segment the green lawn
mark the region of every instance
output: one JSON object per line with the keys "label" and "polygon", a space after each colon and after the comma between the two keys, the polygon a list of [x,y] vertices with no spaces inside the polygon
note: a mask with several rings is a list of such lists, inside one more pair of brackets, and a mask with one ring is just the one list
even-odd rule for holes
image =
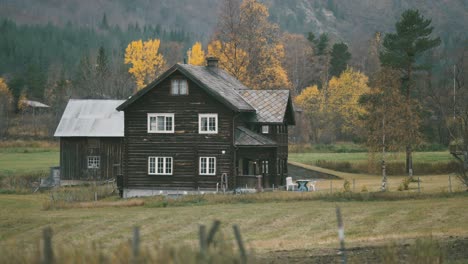
{"label": "green lawn", "polygon": [[[290,153],[288,158],[292,161],[301,163],[305,164],[314,165],[317,160],[335,161],[347,161],[353,163],[364,162],[368,162],[368,153]],[[443,151],[439,152],[415,152],[413,155],[413,162],[427,162],[431,163],[436,162],[445,162],[453,160],[453,158],[448,151]],[[387,162],[396,161],[405,162],[405,153],[388,153],[387,156]],[[376,155],[374,159],[378,160],[382,157],[380,155]]]}
{"label": "green lawn", "polygon": [[215,218],[222,222],[222,229],[228,238],[232,238],[231,224],[238,224],[248,245],[259,252],[324,248],[336,248],[338,244],[335,215],[335,205],[341,205],[345,222],[347,246],[352,247],[392,242],[405,243],[414,238],[430,236],[441,239],[451,236],[468,237],[468,211],[466,207],[468,196],[380,202],[341,202],[309,201],[224,204],[159,208],[136,207],[75,209],[43,211],[40,206],[49,195],[36,194],[32,195],[0,195],[0,246],[14,242],[27,247],[33,247],[38,243],[43,227],[50,226],[54,229],[54,243],[65,245],[91,244],[95,242],[106,248],[113,247],[128,240],[133,226],[141,226],[142,242],[146,245],[160,242],[179,245],[184,244],[196,244],[199,224],[210,225]]}
{"label": "green lawn", "polygon": [[55,150],[47,150],[49,151],[37,152],[30,151],[26,152],[4,151],[0,151],[0,175],[13,174],[32,172],[39,171],[46,171],[52,166],[59,166],[59,151]]}

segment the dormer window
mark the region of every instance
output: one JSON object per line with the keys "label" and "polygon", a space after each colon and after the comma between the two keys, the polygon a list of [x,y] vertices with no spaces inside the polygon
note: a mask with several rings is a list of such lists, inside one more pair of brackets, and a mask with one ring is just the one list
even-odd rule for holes
{"label": "dormer window", "polygon": [[186,79],[172,79],[171,82],[171,95],[188,95],[188,84]]}
{"label": "dormer window", "polygon": [[269,134],[269,126],[268,125],[264,125],[261,127],[262,133],[263,134]]}

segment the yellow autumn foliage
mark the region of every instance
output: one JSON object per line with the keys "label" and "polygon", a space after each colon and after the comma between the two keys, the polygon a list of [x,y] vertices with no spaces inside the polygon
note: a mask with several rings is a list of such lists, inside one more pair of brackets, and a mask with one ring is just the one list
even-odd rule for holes
{"label": "yellow autumn foliage", "polygon": [[213,57],[217,57],[219,60],[219,66],[238,79],[244,83],[248,83],[247,76],[247,67],[249,59],[247,53],[232,43],[226,43],[216,40],[211,42],[208,46],[208,56]]}
{"label": "yellow autumn foliage", "polygon": [[322,101],[323,98],[320,91],[318,89],[317,85],[316,85],[305,88],[298,96],[295,97],[295,103],[302,108],[308,113],[315,112],[319,111],[321,109]]}
{"label": "yellow autumn foliage", "polygon": [[349,132],[361,122],[359,117],[366,113],[365,108],[359,104],[359,100],[362,95],[371,91],[368,85],[368,77],[364,74],[349,67],[338,77],[333,77],[329,82],[327,108],[332,112],[338,114],[343,122],[343,124],[341,128],[342,132]]}
{"label": "yellow autumn foliage", "polygon": [[257,89],[289,89],[291,86],[286,70],[283,67],[281,63],[284,57],[284,48],[282,44],[278,44],[273,47],[269,49],[265,48],[262,52],[262,57],[266,59],[260,61],[260,69],[257,75],[252,76],[252,78],[250,86],[251,86]]}
{"label": "yellow autumn foliage", "polygon": [[138,89],[142,89],[144,87],[150,82],[155,79],[158,74],[164,69],[166,63],[162,54],[159,53],[160,43],[159,39],[150,40],[144,41],[140,40],[136,41],[133,41],[127,46],[125,54],[125,64],[130,64],[133,66],[129,69],[129,73],[133,75],[136,81],[137,87]]}
{"label": "yellow autumn foliage", "polygon": [[201,66],[205,65],[205,53],[200,42],[196,42],[188,52],[187,50],[188,63],[192,65],[196,65]]}
{"label": "yellow autumn foliage", "polygon": [[13,96],[7,84],[2,77],[1,79],[0,77],[0,102],[2,106],[1,109],[6,111],[10,109],[13,102]]}

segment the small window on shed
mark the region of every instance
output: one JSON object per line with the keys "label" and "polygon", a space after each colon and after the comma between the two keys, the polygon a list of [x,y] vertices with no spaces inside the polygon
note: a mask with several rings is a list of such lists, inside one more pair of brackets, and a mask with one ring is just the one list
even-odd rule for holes
{"label": "small window on shed", "polygon": [[269,132],[269,126],[267,125],[263,125],[262,128],[262,134],[268,134]]}
{"label": "small window on shed", "polygon": [[171,95],[187,95],[188,93],[188,84],[186,79],[173,79],[171,82]]}
{"label": "small window on shed", "polygon": [[96,169],[100,168],[100,156],[88,156],[87,159],[87,168],[90,169]]}

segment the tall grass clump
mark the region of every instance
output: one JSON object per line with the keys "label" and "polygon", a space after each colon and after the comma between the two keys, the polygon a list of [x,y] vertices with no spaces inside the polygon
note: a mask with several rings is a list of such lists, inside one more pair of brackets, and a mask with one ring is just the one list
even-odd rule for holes
{"label": "tall grass clump", "polygon": [[116,186],[113,182],[101,185],[93,184],[85,186],[61,187],[51,189],[49,193],[49,199],[43,203],[43,209],[46,210],[66,208],[76,207],[80,207],[78,203],[98,201],[99,200],[113,196],[117,198]]}
{"label": "tall grass clump", "polygon": [[12,193],[21,194],[32,193],[39,185],[41,178],[45,178],[48,177],[49,171],[36,171],[34,172],[24,172],[18,173],[0,174],[0,192],[7,193]]}

